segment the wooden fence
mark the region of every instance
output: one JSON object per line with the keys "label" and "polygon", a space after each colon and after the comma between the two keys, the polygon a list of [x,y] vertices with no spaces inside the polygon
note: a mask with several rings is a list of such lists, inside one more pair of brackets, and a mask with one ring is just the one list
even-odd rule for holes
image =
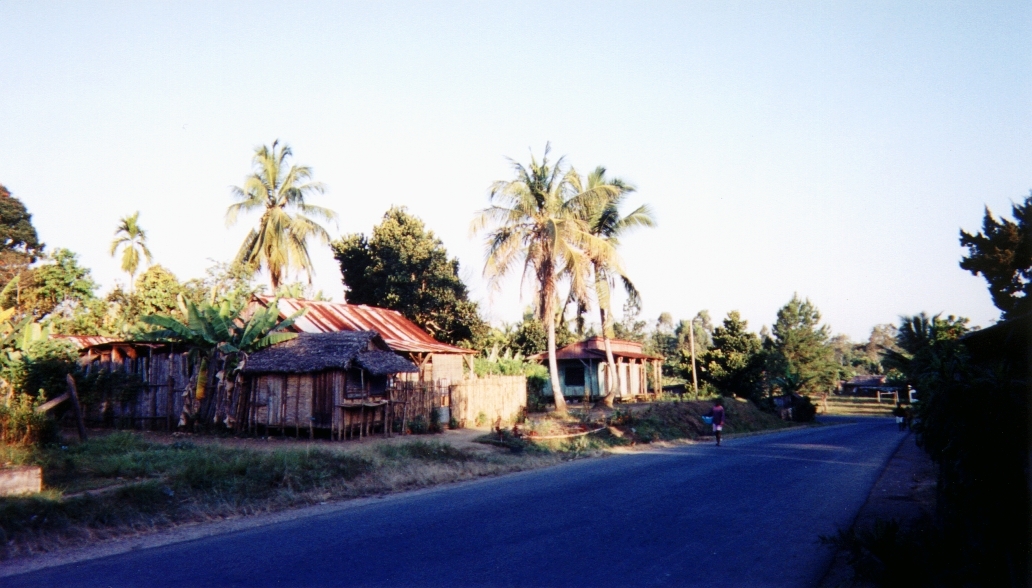
{"label": "wooden fence", "polygon": [[[464,380],[451,386],[450,394],[451,400],[451,416],[463,427],[481,424],[493,425],[499,422],[509,424],[527,408],[527,381],[525,376],[501,376],[495,375],[485,377]],[[478,420],[485,421],[478,424]]]}

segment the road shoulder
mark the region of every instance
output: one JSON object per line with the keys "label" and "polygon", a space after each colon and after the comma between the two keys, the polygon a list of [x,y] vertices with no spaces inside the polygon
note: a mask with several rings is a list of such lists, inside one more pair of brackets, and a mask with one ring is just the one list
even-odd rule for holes
{"label": "road shoulder", "polygon": [[[916,443],[916,437],[909,433],[887,464],[853,523],[852,529],[867,529],[873,527],[876,521],[898,520],[905,527],[934,514],[937,473],[937,467],[927,454]],[[848,560],[848,555],[844,549],[837,549],[830,567],[817,588],[866,588],[871,585],[855,582]]]}

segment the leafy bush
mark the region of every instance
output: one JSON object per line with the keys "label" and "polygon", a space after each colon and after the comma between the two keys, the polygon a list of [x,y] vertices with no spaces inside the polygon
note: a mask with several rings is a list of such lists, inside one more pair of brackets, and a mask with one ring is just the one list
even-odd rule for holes
{"label": "leafy bush", "polygon": [[413,434],[425,434],[429,432],[430,425],[427,420],[422,414],[408,421],[408,429]]}
{"label": "leafy bush", "polygon": [[796,396],[793,401],[792,420],[796,422],[812,422],[815,418],[817,411],[817,407],[808,396]]}
{"label": "leafy bush", "polygon": [[46,438],[47,422],[46,415],[37,413],[35,409],[43,402],[41,398],[19,393],[12,396],[8,402],[0,402],[0,438],[5,444],[22,445],[28,445],[35,444]]}

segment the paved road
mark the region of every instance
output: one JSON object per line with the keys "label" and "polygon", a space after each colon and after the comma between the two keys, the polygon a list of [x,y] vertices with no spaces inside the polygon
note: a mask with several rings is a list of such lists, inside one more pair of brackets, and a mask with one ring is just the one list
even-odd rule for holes
{"label": "paved road", "polygon": [[1,579],[3,587],[146,586],[150,588],[196,586],[624,586],[789,587],[813,585],[829,564],[830,552],[816,543],[817,537],[851,523],[886,462],[902,439],[891,419],[833,420],[834,426],[729,440],[721,447],[698,445],[568,463],[563,466],[380,500],[338,512]]}

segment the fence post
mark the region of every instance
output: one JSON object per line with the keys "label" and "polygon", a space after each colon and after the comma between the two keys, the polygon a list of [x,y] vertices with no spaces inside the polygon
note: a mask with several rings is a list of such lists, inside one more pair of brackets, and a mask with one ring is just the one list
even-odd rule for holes
{"label": "fence post", "polygon": [[81,406],[79,402],[75,381],[71,374],[66,374],[66,380],[69,387],[69,391],[76,418],[79,435],[82,442],[86,442],[88,440]]}

